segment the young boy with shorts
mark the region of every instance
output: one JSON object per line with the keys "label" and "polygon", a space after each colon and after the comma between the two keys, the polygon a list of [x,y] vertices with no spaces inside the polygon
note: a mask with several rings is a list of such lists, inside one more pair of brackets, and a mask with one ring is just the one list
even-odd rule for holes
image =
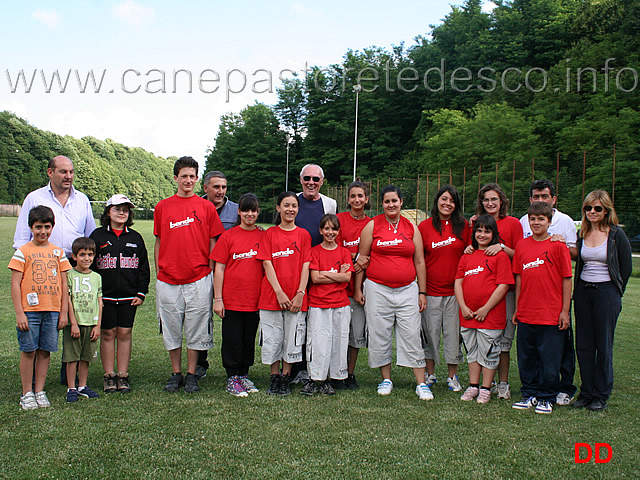
{"label": "young boy with shorts", "polygon": [[528,213],[532,236],[518,242],[512,263],[516,284],[516,309],[512,321],[518,325],[517,347],[518,364],[521,381],[522,400],[513,404],[513,408],[523,410],[535,407],[535,413],[548,414],[552,413],[559,387],[559,375],[564,343],[564,332],[569,326],[569,312],[571,296],[571,283],[572,271],[569,251],[563,242],[551,242],[551,235],[547,232],[554,212],[546,202],[534,202],[529,206]]}
{"label": "young boy with shorts", "polygon": [[[177,392],[182,386],[187,393],[199,391],[196,369],[199,352],[213,348],[212,325],[213,280],[212,268],[213,262],[209,257],[217,237],[225,231],[213,203],[196,195],[195,188],[198,178],[198,163],[191,157],[181,157],[174,163],[174,180],[177,184],[177,194],[160,201],[156,206],[154,217],[154,234],[156,238],[154,249],[154,258],[157,275],[156,290],[156,306],[165,348],[169,351],[173,372],[164,389],[168,392]],[[188,365],[186,379],[182,375],[181,364],[183,327],[187,350]]]}
{"label": "young boy with shorts", "polygon": [[[20,365],[20,373],[22,386],[21,407],[25,410],[48,407],[50,403],[44,390],[44,386],[50,361],[50,353],[58,350],[58,330],[64,328],[67,323],[68,309],[68,292],[66,284],[60,274],[72,268],[62,249],[48,242],[55,222],[54,214],[51,208],[40,205],[29,210],[28,225],[34,238],[16,250],[8,266],[12,270],[11,283],[11,295],[16,313],[19,348],[21,352]],[[34,369],[35,360],[35,395],[32,389]]]}
{"label": "young boy with shorts", "polygon": [[[67,383],[68,388],[66,396],[67,403],[78,402],[78,395],[87,398],[98,398],[98,394],[87,386],[89,363],[97,359],[98,340],[100,336],[103,304],[102,299],[102,279],[100,275],[90,269],[96,253],[96,243],[89,237],[79,237],[72,243],[72,257],[77,265],[67,273],[67,277],[69,292],[69,325],[63,330],[63,356],[62,360],[66,363]],[[76,372],[78,376],[79,388],[75,386]]]}

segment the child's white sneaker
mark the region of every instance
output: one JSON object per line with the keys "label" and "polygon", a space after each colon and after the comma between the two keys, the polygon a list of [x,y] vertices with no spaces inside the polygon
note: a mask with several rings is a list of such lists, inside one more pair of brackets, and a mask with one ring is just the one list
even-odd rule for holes
{"label": "child's white sneaker", "polygon": [[524,398],[520,401],[513,404],[511,408],[523,410],[529,409],[536,406],[538,402],[537,403],[537,398],[533,396],[529,396],[531,397]]}
{"label": "child's white sneaker", "polygon": [[20,405],[23,410],[37,409],[38,407],[34,393],[30,391],[20,397]]}
{"label": "child's white sneaker", "polygon": [[557,395],[556,400],[556,405],[564,406],[565,405],[569,405],[573,399],[573,397],[572,397],[566,393],[562,392],[561,392]]}
{"label": "child's white sneaker", "polygon": [[422,383],[416,386],[416,393],[421,400],[431,400],[434,398],[433,394],[430,389],[426,384],[427,383]]}
{"label": "child's white sneaker", "polygon": [[539,401],[535,408],[535,413],[544,414],[551,414],[553,410],[553,407],[552,402],[548,401]]}
{"label": "child's white sneaker", "polygon": [[455,375],[452,377],[447,378],[447,384],[450,390],[457,392],[461,391],[462,389],[458,378],[457,375]]}
{"label": "child's white sneaker", "polygon": [[505,382],[500,382],[497,386],[497,397],[501,399],[507,399],[507,400],[511,398],[510,384],[509,384]]}
{"label": "child's white sneaker", "polygon": [[46,408],[51,406],[49,399],[48,399],[45,391],[40,391],[42,392],[37,392],[35,395],[35,399],[37,404],[39,408]]}
{"label": "child's white sneaker", "polygon": [[393,384],[391,380],[389,379],[385,379],[378,385],[377,390],[378,395],[389,395],[393,389]]}

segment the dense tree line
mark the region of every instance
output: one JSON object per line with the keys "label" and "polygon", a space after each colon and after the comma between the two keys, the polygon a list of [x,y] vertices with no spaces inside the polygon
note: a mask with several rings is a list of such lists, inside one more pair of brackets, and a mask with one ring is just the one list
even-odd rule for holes
{"label": "dense tree line", "polygon": [[[612,148],[616,144],[619,198],[626,197],[625,214],[640,218],[640,146],[638,134],[640,130],[640,0],[501,0],[490,13],[482,12],[482,0],[467,0],[460,6],[452,6],[450,13],[412,46],[396,45],[389,50],[375,46],[358,51],[348,50],[340,64],[312,67],[305,78],[292,78],[278,91],[279,101],[273,108],[259,104],[249,106],[238,116],[225,117],[209,155],[207,169],[226,168],[231,183],[252,190],[251,181],[263,199],[284,188],[285,130],[293,140],[290,149],[290,186],[302,164],[314,161],[324,166],[328,184],[345,184],[352,178],[356,85],[360,83],[358,127],[358,175],[367,180],[392,177],[416,177],[418,173],[477,171],[479,166],[492,167],[497,163],[501,178],[509,178],[515,160],[517,190],[525,192],[531,177],[531,161],[535,157],[535,176],[554,178],[559,153],[563,196],[573,198],[569,211],[579,210],[582,175],[582,151],[589,151],[585,188],[612,188]],[[245,143],[252,130],[262,135]],[[258,164],[257,180],[248,176]]]}
{"label": "dense tree line", "polygon": [[56,155],[65,155],[74,162],[75,172],[74,186],[87,195],[91,201],[104,201],[116,193],[126,193],[138,207],[151,208],[161,199],[171,195],[175,192],[172,171],[174,159],[157,157],[141,148],[130,148],[108,139],[103,141],[89,136],[78,139],[68,136],[62,136],[46,131],[39,130],[22,119],[9,112],[0,112],[0,203],[21,203],[29,192],[48,183],[46,171],[49,160]]}

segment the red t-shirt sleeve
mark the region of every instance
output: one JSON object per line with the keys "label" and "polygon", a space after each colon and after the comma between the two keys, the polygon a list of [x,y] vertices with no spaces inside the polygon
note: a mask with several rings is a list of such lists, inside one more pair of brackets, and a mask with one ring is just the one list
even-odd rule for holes
{"label": "red t-shirt sleeve", "polygon": [[506,253],[500,251],[496,257],[496,265],[497,269],[496,284],[500,285],[501,284],[513,285],[515,283],[512,271],[511,261]]}

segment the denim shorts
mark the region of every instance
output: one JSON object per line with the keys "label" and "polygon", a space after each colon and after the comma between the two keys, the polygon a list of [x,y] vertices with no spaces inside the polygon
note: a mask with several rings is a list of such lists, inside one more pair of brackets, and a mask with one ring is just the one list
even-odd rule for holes
{"label": "denim shorts", "polygon": [[23,352],[32,352],[36,350],[41,350],[55,353],[58,349],[58,340],[59,336],[58,329],[58,324],[59,312],[24,312],[28,320],[29,331],[23,331],[17,329],[17,334],[19,345],[19,350]]}

